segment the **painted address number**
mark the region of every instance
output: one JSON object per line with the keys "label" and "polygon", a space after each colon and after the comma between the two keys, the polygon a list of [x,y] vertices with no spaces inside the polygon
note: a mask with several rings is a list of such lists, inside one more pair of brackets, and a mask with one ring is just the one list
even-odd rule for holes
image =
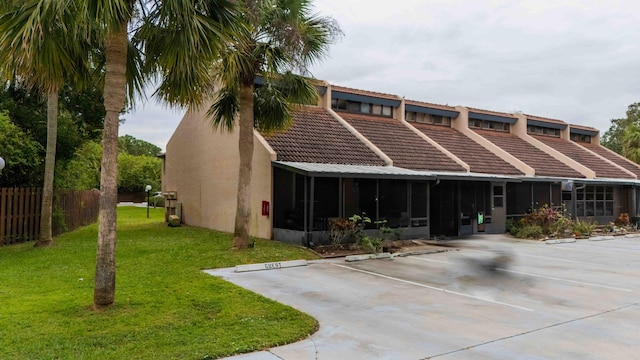
{"label": "painted address number", "polygon": [[265,269],[269,270],[274,269],[278,269],[282,267],[281,263],[279,262],[275,262],[277,263],[265,263],[264,265]]}

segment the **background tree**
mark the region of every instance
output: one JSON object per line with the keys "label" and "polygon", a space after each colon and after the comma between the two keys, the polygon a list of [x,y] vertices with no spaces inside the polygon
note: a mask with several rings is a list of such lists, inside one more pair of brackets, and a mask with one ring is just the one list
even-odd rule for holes
{"label": "background tree", "polygon": [[154,157],[158,155],[161,151],[161,148],[157,146],[143,140],[138,139],[132,136],[127,134],[118,138],[118,148],[121,153],[125,153],[131,155],[144,155]]}
{"label": "background tree", "polygon": [[76,81],[87,72],[84,62],[86,49],[83,41],[77,41],[74,32],[72,11],[67,11],[66,7],[74,7],[72,2],[27,1],[21,4],[12,2],[3,2],[0,6],[0,46],[3,50],[0,54],[0,71],[5,77],[24,84],[28,88],[37,88],[47,95],[47,138],[39,239],[35,246],[46,246],[52,243],[52,226],[53,192],[57,130],[58,102],[58,95],[65,81],[72,80]]}
{"label": "background tree", "polygon": [[[317,96],[315,87],[310,80],[296,74],[307,74],[308,66],[324,56],[330,43],[341,33],[333,18],[311,14],[311,0],[246,0],[238,2],[243,6],[241,19],[244,25],[243,29],[235,34],[222,54],[222,59],[215,70],[221,89],[215,93],[215,102],[209,110],[213,127],[225,130],[231,130],[238,125],[239,137],[239,154],[240,160],[237,195],[237,206],[234,231],[233,248],[238,249],[247,248],[249,243],[250,199],[250,188],[252,165],[254,126],[264,131],[286,128],[291,122],[292,103],[315,103]],[[261,76],[263,83],[258,88],[254,86],[257,74]]]}
{"label": "background tree", "polygon": [[6,113],[0,113],[0,156],[6,161],[6,167],[0,173],[0,187],[29,186],[35,186],[41,183],[32,183],[32,178],[31,174],[39,169],[42,159],[39,154],[42,150],[42,146],[30,135],[11,122]]}
{"label": "background tree", "polygon": [[602,135],[601,140],[602,145],[624,156],[624,152],[625,134],[628,128],[634,125],[640,124],[640,103],[635,103],[628,106],[625,118],[616,119],[612,119],[610,128]]}

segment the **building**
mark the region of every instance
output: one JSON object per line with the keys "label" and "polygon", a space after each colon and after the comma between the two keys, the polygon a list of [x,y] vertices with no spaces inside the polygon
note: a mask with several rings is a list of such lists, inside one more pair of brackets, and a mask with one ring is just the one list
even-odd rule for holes
{"label": "building", "polygon": [[[459,106],[454,107],[404,99],[398,96],[348,88],[323,83],[318,87],[320,96],[317,106],[300,106],[294,115],[295,123],[290,129],[271,135],[256,133],[253,162],[251,235],[305,245],[327,241],[327,220],[336,217],[346,217],[364,212],[375,221],[385,219],[387,226],[403,228],[403,237],[457,236],[481,232],[504,233],[507,219],[522,217],[526,212],[543,205],[564,206],[575,217],[592,219],[604,224],[612,221],[621,213],[635,215],[638,210],[640,166],[599,145],[599,133],[597,129],[533,115],[505,113]],[[234,224],[238,165],[237,133],[217,132],[211,128],[203,110],[187,112],[168,144],[163,166],[163,191],[175,191],[185,224],[232,232]]]}

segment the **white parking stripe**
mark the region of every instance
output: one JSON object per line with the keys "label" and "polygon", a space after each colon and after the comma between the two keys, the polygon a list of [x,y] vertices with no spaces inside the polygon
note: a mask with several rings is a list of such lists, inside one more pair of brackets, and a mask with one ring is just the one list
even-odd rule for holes
{"label": "white parking stripe", "polygon": [[614,287],[603,285],[597,284],[578,281],[566,279],[545,276],[528,273],[511,270],[499,268],[494,268],[500,271],[519,274],[528,276],[541,278],[565,282],[594,287],[604,288],[614,290],[630,292],[632,291],[631,289]]}
{"label": "white parking stripe", "polygon": [[523,307],[493,300],[462,293],[432,286],[402,279],[381,274],[359,269],[348,266],[338,264],[334,263],[330,263],[331,265],[347,269],[354,271],[363,273],[403,283],[417,286],[429,289],[446,293],[460,296],[491,303],[510,307],[525,311],[533,312],[533,309]]}

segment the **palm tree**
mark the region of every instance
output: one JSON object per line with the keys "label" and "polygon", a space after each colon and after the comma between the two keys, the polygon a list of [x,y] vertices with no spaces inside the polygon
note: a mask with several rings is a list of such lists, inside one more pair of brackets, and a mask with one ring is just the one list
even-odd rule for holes
{"label": "palm tree", "polygon": [[172,0],[85,0],[87,19],[98,21],[97,28],[103,30],[98,40],[104,40],[105,71],[104,80],[104,101],[106,113],[102,140],[103,150],[101,176],[99,228],[94,291],[94,309],[100,309],[112,305],[115,298],[115,269],[117,186],[117,159],[119,114],[124,109],[127,96],[131,102],[136,93],[141,93],[144,86],[153,76],[162,82],[155,94],[171,104],[198,105],[202,103],[202,88],[208,87],[209,65],[216,58],[228,31],[235,30],[235,16],[232,3],[225,0],[198,0],[194,1]]}
{"label": "palm tree", "polygon": [[80,76],[89,73],[84,58],[84,42],[75,41],[74,28],[67,25],[73,23],[72,13],[78,9],[65,7],[74,5],[61,2],[45,2],[31,1],[22,3],[3,2],[0,8],[0,46],[3,50],[0,54],[0,68],[3,78],[10,79],[28,88],[37,88],[47,95],[47,139],[39,240],[34,245],[39,246],[47,246],[52,244],[52,222],[53,188],[57,135],[58,97],[59,91],[66,82],[78,84]]}
{"label": "palm tree", "polygon": [[[213,127],[229,131],[238,126],[240,159],[233,249],[247,248],[249,244],[250,196],[254,127],[264,131],[271,131],[287,127],[292,121],[291,115],[293,104],[304,104],[315,103],[317,96],[316,88],[309,79],[304,77],[309,66],[325,55],[329,44],[341,34],[340,29],[332,18],[311,14],[311,0],[241,0],[243,29],[237,32],[222,54],[222,59],[216,66],[217,82],[221,87],[215,94],[215,100],[208,112]],[[255,83],[257,75],[262,79],[262,84],[256,88]]]}
{"label": "palm tree", "polygon": [[623,139],[622,144],[623,145],[622,152],[623,156],[637,163],[640,163],[640,125],[636,123],[631,123],[624,131]]}

